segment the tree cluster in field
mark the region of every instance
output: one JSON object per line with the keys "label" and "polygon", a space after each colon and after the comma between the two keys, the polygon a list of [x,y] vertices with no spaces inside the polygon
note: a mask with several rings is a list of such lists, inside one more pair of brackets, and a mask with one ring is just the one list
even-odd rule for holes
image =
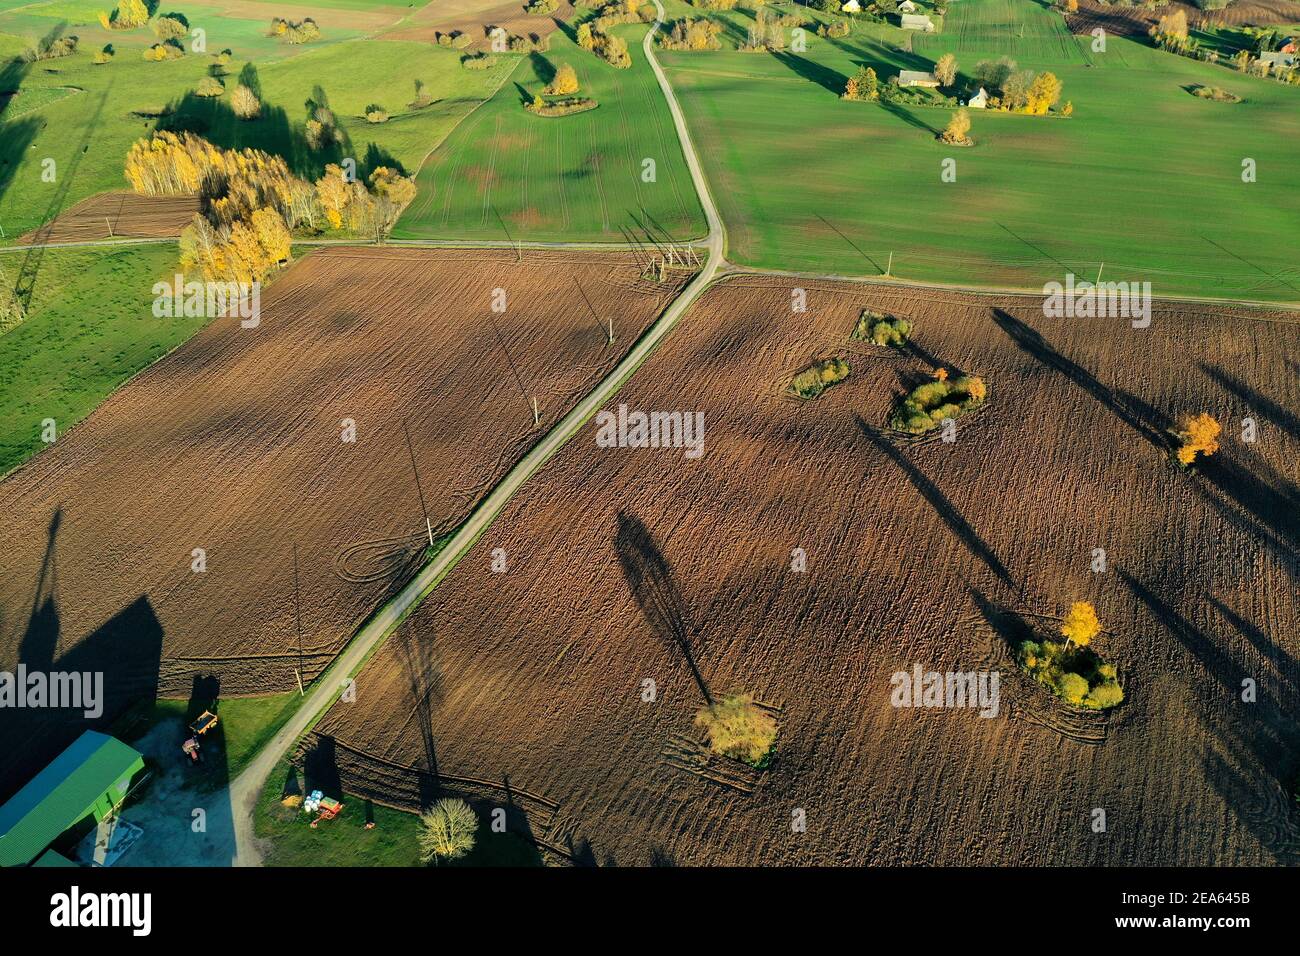
{"label": "tree cluster in field", "polygon": [[508,50],[513,53],[527,53],[548,52],[550,48],[550,35],[541,36],[533,34],[528,36],[516,35],[510,35],[507,42]]}
{"label": "tree cluster in field", "polygon": [[739,0],[688,0],[692,5],[711,12],[723,12],[735,9]]}
{"label": "tree cluster in field", "polygon": [[559,6],[559,0],[532,0],[524,8],[527,13],[534,15],[547,15],[555,12]]}
{"label": "tree cluster in field", "polygon": [[815,399],[828,388],[846,379],[851,371],[849,363],[843,359],[836,357],[819,361],[794,376],[789,387],[791,392],[801,398],[808,399]]}
{"label": "tree cluster in field", "polygon": [[320,39],[322,35],[317,23],[311,18],[305,18],[300,22],[294,22],[276,16],[271,22],[269,35],[281,38],[287,43],[293,45],[303,44]]}
{"label": "tree cluster in field", "polygon": [[217,77],[209,75],[202,78],[199,83],[195,91],[196,95],[203,98],[216,98],[222,96],[225,91],[224,83]]}
{"label": "tree cluster in field", "polygon": [[[577,42],[581,48],[593,53],[620,70],[632,67],[632,62],[626,41],[602,30],[599,25],[608,18],[603,16],[593,21],[580,24],[577,31]],[[615,8],[620,5],[612,4]]]}
{"label": "tree cluster in field", "polygon": [[837,19],[828,24],[819,24],[816,32],[819,37],[835,39],[847,37],[851,31],[851,26],[848,20],[844,19]]}
{"label": "tree cluster in field", "polygon": [[164,131],[136,142],[127,155],[125,174],[135,192],[145,195],[199,195],[204,210],[181,235],[181,264],[211,280],[249,282],[261,280],[289,257],[292,231],[344,230],[383,236],[416,192],[413,181],[384,166],[371,173],[369,190],[363,183],[349,180],[339,166],[331,164],[314,184],[292,174],[283,158],[258,150],[225,150],[191,133],[176,134]]}
{"label": "tree cluster in field", "polygon": [[436,33],[436,40],[439,45],[446,48],[458,49],[465,49],[473,42],[473,38],[469,34],[458,31],[448,33]]}
{"label": "tree cluster in field", "polygon": [[576,71],[571,64],[564,63],[560,64],[545,91],[547,95],[556,96],[566,96],[578,92],[579,88],[579,82]]}
{"label": "tree cluster in field", "polygon": [[35,48],[28,50],[23,58],[29,61],[45,61],[70,56],[77,51],[79,39],[76,35],[70,35],[51,38],[47,37],[42,39]]}
{"label": "tree cluster in field", "polygon": [[955,97],[933,94],[922,88],[901,86],[898,76],[891,76],[888,82],[879,88],[879,98],[882,102],[903,105],[954,107],[958,105]]}
{"label": "tree cluster in field", "polygon": [[533,100],[525,105],[525,110],[536,115],[544,117],[560,117],[588,111],[597,108],[598,104],[595,99],[584,97],[572,96],[548,100],[537,94]]}
{"label": "tree cluster in field", "polygon": [[127,30],[134,29],[144,26],[148,23],[150,16],[148,8],[142,0],[120,0],[112,12],[102,12],[98,14],[98,20],[105,29],[120,30]]}
{"label": "tree cluster in field", "polygon": [[188,36],[190,30],[187,18],[178,13],[170,13],[159,17],[152,21],[151,28],[160,41],[181,41]]}
{"label": "tree cluster in field", "polygon": [[475,71],[479,71],[488,69],[495,65],[497,61],[496,57],[490,55],[485,53],[478,53],[462,57],[461,62],[462,67],[468,70]]}
{"label": "tree cluster in field", "polygon": [[143,58],[148,61],[159,62],[167,60],[176,60],[185,57],[185,49],[180,43],[174,40],[167,40],[147,47],[143,52]]}
{"label": "tree cluster in field", "polygon": [[936,379],[917,386],[901,401],[891,416],[889,427],[913,434],[921,434],[937,427],[946,419],[956,419],[983,404],[987,396],[986,383],[978,376],[963,375],[950,379],[944,369],[936,371]]}
{"label": "tree cluster in field", "polygon": [[873,68],[861,66],[855,74],[848,79],[842,98],[847,100],[858,101],[877,101],[880,95],[878,78]]}
{"label": "tree cluster in field", "polygon": [[670,31],[661,37],[660,44],[664,49],[684,51],[703,51],[720,50],[722,46],[719,36],[722,28],[720,23],[706,18],[694,20],[688,17],[675,22]]}
{"label": "tree cluster in field", "polygon": [[380,124],[388,122],[390,118],[389,112],[380,104],[368,104],[363,114],[368,124]]}
{"label": "tree cluster in field", "polygon": [[787,49],[785,29],[780,23],[777,17],[764,7],[760,6],[756,11],[754,21],[749,27],[746,41],[738,49],[743,52],[779,52]]}
{"label": "tree cluster in field", "polygon": [[912,325],[909,320],[864,308],[851,334],[851,339],[859,341],[869,341],[879,346],[903,347],[907,342],[912,330]]}
{"label": "tree cluster in field", "polygon": [[[1037,73],[1031,70],[1019,70],[1014,60],[1002,56],[997,60],[986,60],[976,64],[974,80],[990,94],[986,108],[1035,115],[1046,115],[1059,103],[1062,91],[1062,83],[1058,77],[1049,71]],[[1070,115],[1073,111],[1072,104],[1068,103],[1058,111],[1063,115]]]}
{"label": "tree cluster in field", "polygon": [[1076,602],[1063,622],[1061,633],[1066,641],[1023,641],[1016,650],[1017,661],[1028,674],[1072,705],[1099,710],[1117,706],[1124,698],[1115,666],[1105,662],[1088,646],[1101,629],[1094,607],[1086,602]]}
{"label": "tree cluster in field", "polygon": [[110,62],[115,55],[115,51],[112,45],[108,44],[94,54],[92,61],[94,65],[104,65]]}

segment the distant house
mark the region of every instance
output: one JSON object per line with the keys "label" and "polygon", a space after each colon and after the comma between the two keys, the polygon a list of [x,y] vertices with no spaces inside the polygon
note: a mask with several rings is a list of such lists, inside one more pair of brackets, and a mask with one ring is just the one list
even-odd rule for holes
{"label": "distant house", "polygon": [[841,7],[842,12],[853,14],[861,12],[861,6],[858,0],[847,0]]}
{"label": "distant house", "polygon": [[911,0],[903,0],[897,7],[899,13],[915,13],[919,7]]}
{"label": "distant house", "polygon": [[924,71],[912,71],[904,70],[899,72],[898,83],[899,87],[925,87],[936,88],[940,85],[938,80],[933,73]]}
{"label": "distant house", "polygon": [[1278,52],[1295,54],[1300,52],[1300,40],[1294,37],[1291,37],[1284,40],[1280,46]]}
{"label": "distant house", "polygon": [[917,14],[907,14],[905,13],[901,15],[901,28],[906,29],[917,30],[925,32],[935,32],[935,25],[927,15]]}
{"label": "distant house", "polygon": [[967,103],[968,108],[983,109],[987,108],[988,95],[985,89],[981,87],[978,92],[969,99]]}
{"label": "distant house", "polygon": [[1272,69],[1288,69],[1297,65],[1300,60],[1300,56],[1293,52],[1290,53],[1281,51],[1275,52],[1266,52],[1261,54],[1259,58],[1262,62],[1268,63]]}

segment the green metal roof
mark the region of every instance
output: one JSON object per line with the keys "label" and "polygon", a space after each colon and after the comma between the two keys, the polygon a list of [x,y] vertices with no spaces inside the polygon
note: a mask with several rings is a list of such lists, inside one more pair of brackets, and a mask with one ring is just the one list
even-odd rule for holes
{"label": "green metal roof", "polygon": [[32,865],[33,867],[50,868],[77,868],[78,864],[55,851],[51,849],[42,854]]}
{"label": "green metal roof", "polygon": [[107,793],[115,804],[123,796],[133,774],[143,767],[143,758],[138,752],[113,737],[92,731],[87,731],[0,808],[0,866],[20,866],[31,862],[61,834],[91,813],[96,803]]}

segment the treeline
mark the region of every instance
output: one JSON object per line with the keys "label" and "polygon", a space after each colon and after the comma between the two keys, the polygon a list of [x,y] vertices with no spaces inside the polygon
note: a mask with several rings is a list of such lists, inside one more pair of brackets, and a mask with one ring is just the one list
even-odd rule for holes
{"label": "treeline", "polygon": [[[1003,57],[995,61],[981,61],[975,68],[975,79],[990,94],[986,108],[1044,116],[1060,102],[1063,87],[1059,77],[1048,71],[1037,73],[1031,70],[1018,70],[1015,61]],[[1068,101],[1060,111],[1062,115],[1070,115],[1074,109]],[[956,62],[954,58],[950,65],[955,79]]]}
{"label": "treeline", "polygon": [[210,281],[258,281],[288,259],[293,231],[345,230],[382,238],[416,192],[412,180],[385,166],[373,170],[368,186],[347,176],[339,165],[329,165],[314,184],[292,173],[283,158],[256,149],[225,150],[191,133],[160,132],[136,142],[128,153],[124,174],[135,192],[150,196],[198,194],[204,211],[181,233],[181,262],[186,271],[197,271]]}

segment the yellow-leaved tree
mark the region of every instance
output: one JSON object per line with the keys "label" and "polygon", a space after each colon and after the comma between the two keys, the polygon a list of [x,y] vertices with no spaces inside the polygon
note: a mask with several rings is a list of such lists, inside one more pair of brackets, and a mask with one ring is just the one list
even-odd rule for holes
{"label": "yellow-leaved tree", "polygon": [[744,761],[757,766],[769,755],[777,734],[777,726],[771,715],[757,705],[750,694],[736,693],[727,696],[701,709],[695,719],[696,724],[705,728],[709,736],[712,750],[717,753]]}
{"label": "yellow-leaved tree", "polygon": [[1218,437],[1222,428],[1215,418],[1204,412],[1195,416],[1184,416],[1180,422],[1177,434],[1181,444],[1177,452],[1178,461],[1185,466],[1192,464],[1198,453],[1208,457],[1219,450]]}
{"label": "yellow-leaved tree", "polygon": [[567,95],[575,93],[579,90],[579,81],[575,70],[570,64],[560,64],[546,92],[550,95]]}
{"label": "yellow-leaved tree", "polygon": [[1061,627],[1061,633],[1066,639],[1066,646],[1073,644],[1078,647],[1087,646],[1100,630],[1101,626],[1094,608],[1089,602],[1074,602]]}

